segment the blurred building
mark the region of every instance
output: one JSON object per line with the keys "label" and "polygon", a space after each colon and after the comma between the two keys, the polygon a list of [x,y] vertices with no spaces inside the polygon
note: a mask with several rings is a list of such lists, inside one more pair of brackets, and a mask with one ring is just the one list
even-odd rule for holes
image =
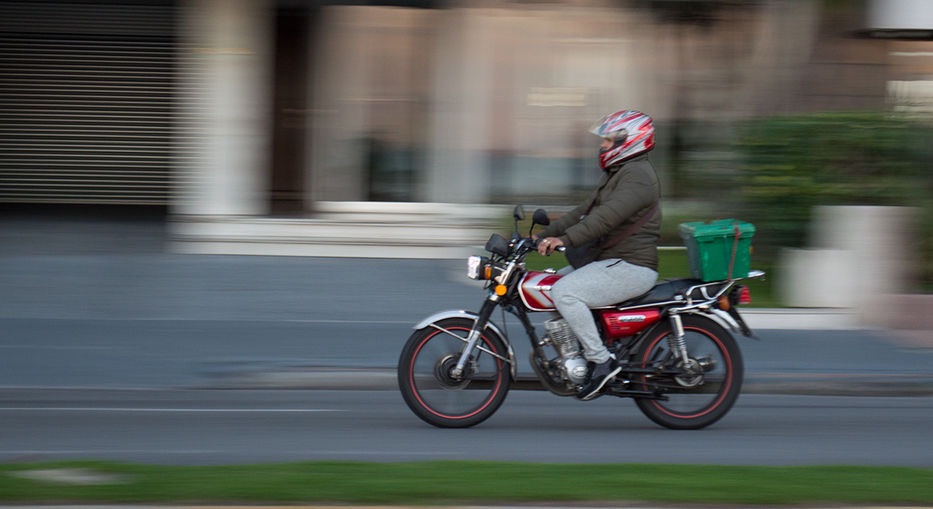
{"label": "blurred building", "polygon": [[[465,232],[484,228],[494,216],[472,205],[516,202],[569,203],[599,178],[593,166],[595,147],[585,128],[604,114],[625,107],[639,108],[657,118],[660,145],[653,158],[668,183],[666,193],[690,194],[675,187],[678,155],[716,139],[730,120],[789,112],[893,108],[929,112],[933,93],[933,10],[925,0],[838,2],[777,0],[741,1],[612,0],[507,1],[165,0],[0,0],[0,203],[138,204],[163,206],[191,251],[266,252],[262,245],[292,243],[294,254],[335,254],[327,245],[360,243],[354,224],[391,226],[375,236],[412,245],[438,225],[457,225]],[[439,243],[463,243],[468,232]]]}

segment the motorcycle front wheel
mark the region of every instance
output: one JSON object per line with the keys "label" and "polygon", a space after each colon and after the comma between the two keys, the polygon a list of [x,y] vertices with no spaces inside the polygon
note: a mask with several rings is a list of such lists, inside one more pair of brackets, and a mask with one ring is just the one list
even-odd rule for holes
{"label": "motorcycle front wheel", "polygon": [[456,317],[443,319],[413,333],[403,348],[398,365],[398,380],[402,396],[409,407],[419,418],[435,426],[447,428],[461,428],[479,424],[494,414],[503,402],[512,384],[509,353],[504,341],[490,329],[482,333],[471,358],[460,377],[453,372],[465,346],[475,319]]}
{"label": "motorcycle front wheel", "polygon": [[711,319],[698,316],[682,316],[688,359],[686,363],[672,352],[668,339],[673,332],[669,323],[651,332],[637,354],[637,362],[640,367],[653,372],[639,376],[637,380],[644,389],[652,392],[661,399],[636,398],[636,404],[647,417],[659,425],[673,429],[700,429],[715,423],[727,414],[738,398],[743,381],[744,367],[741,353],[733,336]]}

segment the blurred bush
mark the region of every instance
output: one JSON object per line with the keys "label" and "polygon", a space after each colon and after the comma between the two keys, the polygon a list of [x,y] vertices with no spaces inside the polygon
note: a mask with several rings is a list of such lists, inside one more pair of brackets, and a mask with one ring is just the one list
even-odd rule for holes
{"label": "blurred bush", "polygon": [[826,113],[756,120],[741,127],[737,137],[741,184],[737,207],[742,218],[755,223],[761,235],[756,235],[756,247],[759,255],[772,259],[780,247],[802,247],[806,245],[811,211],[816,205],[878,205],[918,207],[921,211],[917,246],[923,265],[923,285],[928,290],[933,289],[933,145],[933,126],[914,119],[884,113]]}

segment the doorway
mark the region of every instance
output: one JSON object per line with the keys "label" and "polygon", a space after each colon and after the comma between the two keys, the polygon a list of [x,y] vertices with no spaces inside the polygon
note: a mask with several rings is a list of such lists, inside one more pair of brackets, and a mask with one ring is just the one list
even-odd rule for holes
{"label": "doorway", "polygon": [[300,215],[309,210],[305,198],[308,194],[309,181],[306,175],[306,155],[309,148],[308,124],[310,99],[309,95],[312,67],[310,60],[311,56],[312,27],[316,20],[316,9],[301,7],[279,7],[277,11],[275,26],[273,121],[270,182],[270,210],[273,215]]}

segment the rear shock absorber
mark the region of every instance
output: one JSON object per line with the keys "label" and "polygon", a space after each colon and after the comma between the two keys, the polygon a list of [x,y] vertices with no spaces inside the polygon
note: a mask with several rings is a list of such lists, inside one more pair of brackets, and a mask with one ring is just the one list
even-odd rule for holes
{"label": "rear shock absorber", "polygon": [[685,334],[681,317],[678,314],[674,313],[670,316],[672,327],[672,333],[668,337],[669,346],[673,354],[681,359],[684,365],[689,365],[689,359],[685,339]]}

